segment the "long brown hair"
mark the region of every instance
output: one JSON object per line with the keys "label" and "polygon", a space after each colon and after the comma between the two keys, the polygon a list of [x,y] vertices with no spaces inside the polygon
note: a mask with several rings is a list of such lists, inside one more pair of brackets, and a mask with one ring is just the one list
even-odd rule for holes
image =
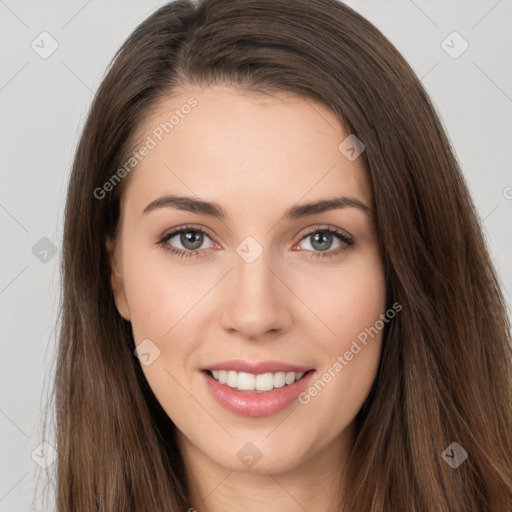
{"label": "long brown hair", "polygon": [[[135,29],[116,55],[94,99],[76,153],[69,184],[64,225],[60,335],[54,388],[58,457],[56,500],[59,512],[187,511],[187,478],[174,435],[175,427],[149,388],[135,355],[131,325],[118,314],[112,294],[106,236],[114,234],[119,218],[119,198],[130,175],[101,198],[93,192],[107,183],[134,150],[140,125],[152,106],[179,86],[225,84],[267,93],[284,92],[320,102],[333,110],[346,130],[359,138],[367,148],[362,155],[373,193],[379,242],[386,275],[388,305],[398,302],[403,308],[384,338],[378,375],[368,397],[356,418],[357,434],[349,461],[343,510],[353,512],[428,512],[453,511],[505,512],[512,509],[512,360],[509,318],[476,211],[459,166],[431,101],[409,65],[378,29],[346,5],[336,0],[178,0],[162,7]],[[467,460],[454,470],[441,455],[455,441],[469,454]]]}

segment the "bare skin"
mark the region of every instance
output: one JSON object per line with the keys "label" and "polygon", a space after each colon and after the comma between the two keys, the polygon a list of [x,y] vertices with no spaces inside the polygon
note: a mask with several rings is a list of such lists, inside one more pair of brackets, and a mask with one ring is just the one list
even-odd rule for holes
{"label": "bare skin", "polygon": [[[116,240],[108,240],[113,270],[112,284],[119,313],[131,322],[136,345],[147,339],[161,351],[151,364],[141,366],[153,391],[175,425],[190,481],[190,506],[201,512],[245,511],[292,512],[324,512],[337,510],[338,491],[343,493],[343,467],[354,438],[353,420],[369,393],[378,367],[382,330],[376,335],[339,371],[333,373],[333,364],[350,349],[358,334],[374,324],[385,311],[385,279],[373,217],[360,208],[348,207],[333,209],[290,220],[280,220],[287,208],[324,199],[351,197],[372,208],[372,197],[361,158],[350,161],[337,147],[348,136],[333,112],[318,103],[292,96],[261,96],[230,87],[185,88],[162,102],[140,129],[144,139],[175,109],[194,96],[198,105],[139,162],[121,200],[120,229]],[[241,416],[225,409],[212,397],[205,385],[201,368],[230,359],[253,361],[276,360],[315,368],[317,380],[331,368],[331,380],[307,403],[296,402],[276,414],[256,418]],[[223,219],[166,206],[143,213],[147,204],[168,193],[219,203],[228,215]],[[185,245],[179,234],[158,245],[164,235],[185,225],[206,232],[198,249]],[[263,252],[250,264],[236,250],[247,237],[253,237]],[[250,441],[262,456],[256,464],[249,468],[236,455]],[[337,229],[354,240],[352,247],[332,234],[323,247],[313,237],[327,228]],[[167,246],[183,252],[196,252],[190,257],[180,257],[165,250]]]}

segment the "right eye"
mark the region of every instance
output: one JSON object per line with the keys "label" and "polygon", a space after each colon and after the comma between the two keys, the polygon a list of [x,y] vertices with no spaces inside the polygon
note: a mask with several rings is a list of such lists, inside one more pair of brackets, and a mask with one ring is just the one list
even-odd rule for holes
{"label": "right eye", "polygon": [[[198,256],[200,252],[205,251],[218,244],[212,241],[214,245],[204,249],[200,249],[204,242],[206,237],[211,240],[209,236],[206,232],[198,228],[185,226],[173,230],[170,232],[165,234],[158,242],[163,248],[172,254],[182,257]],[[176,247],[175,243],[181,245],[181,247]],[[173,239],[177,239],[172,244],[170,243]]]}

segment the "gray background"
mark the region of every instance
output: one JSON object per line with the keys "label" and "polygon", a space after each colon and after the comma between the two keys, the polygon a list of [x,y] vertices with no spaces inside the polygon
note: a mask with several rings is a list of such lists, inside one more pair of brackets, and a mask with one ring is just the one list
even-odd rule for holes
{"label": "gray background", "polygon": [[[59,265],[63,212],[67,182],[74,149],[90,103],[111,58],[131,31],[164,1],[113,1],[87,0],[57,1],[0,0],[1,69],[0,73],[1,153],[0,223],[2,239],[0,270],[1,345],[0,372],[0,511],[30,511],[37,478],[39,493],[46,477],[41,465],[52,471],[52,448],[42,449],[41,411],[44,407],[53,368],[59,286]],[[512,287],[512,143],[512,0],[427,0],[363,1],[351,0],[346,2],[372,22],[394,43],[411,65],[429,92],[447,130],[484,224],[487,240],[510,308]],[[49,56],[43,54],[51,50],[52,38],[59,44],[57,50]],[[456,30],[469,45],[463,54],[464,41],[452,34]],[[39,36],[44,30],[52,36]]]}

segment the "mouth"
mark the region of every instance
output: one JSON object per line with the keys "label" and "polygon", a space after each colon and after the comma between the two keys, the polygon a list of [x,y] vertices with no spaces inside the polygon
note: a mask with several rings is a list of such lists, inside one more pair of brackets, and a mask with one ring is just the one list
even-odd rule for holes
{"label": "mouth", "polygon": [[250,393],[268,393],[280,388],[284,388],[293,384],[303,379],[307,375],[315,370],[311,369],[304,372],[285,371],[271,372],[256,374],[245,372],[240,372],[233,370],[211,370],[207,369],[202,371],[212,379],[220,383],[239,391]]}
{"label": "mouth", "polygon": [[[228,411],[237,415],[256,418],[274,415],[297,403],[299,395],[305,391],[315,378],[316,370],[307,367],[290,365],[285,363],[277,362],[252,363],[231,361],[213,365],[209,368],[203,368],[200,372],[209,394],[223,407]],[[238,366],[238,371],[232,368]]]}

